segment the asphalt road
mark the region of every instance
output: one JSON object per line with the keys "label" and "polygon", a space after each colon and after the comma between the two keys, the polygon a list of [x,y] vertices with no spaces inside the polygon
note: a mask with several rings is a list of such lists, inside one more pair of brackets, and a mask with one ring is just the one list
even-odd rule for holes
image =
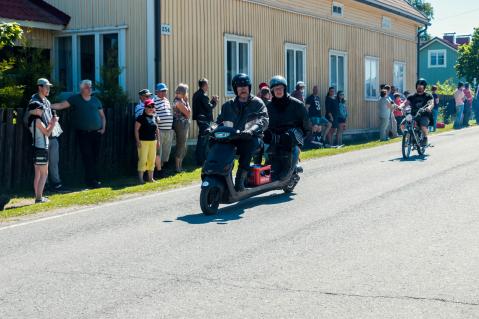
{"label": "asphalt road", "polygon": [[11,225],[0,224],[0,318],[336,318],[479,318],[479,127],[431,137],[434,146],[425,159],[401,160],[399,143],[392,145],[305,162],[305,172],[295,195],[269,194],[224,209],[214,218],[200,215],[197,186],[53,216],[30,220]]}

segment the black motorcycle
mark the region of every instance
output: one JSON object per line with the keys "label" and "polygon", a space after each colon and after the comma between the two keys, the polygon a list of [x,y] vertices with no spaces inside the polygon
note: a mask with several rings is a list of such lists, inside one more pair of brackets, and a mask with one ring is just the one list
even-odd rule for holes
{"label": "black motorcycle", "polygon": [[202,181],[200,199],[200,204],[202,211],[205,215],[213,215],[217,213],[220,204],[230,204],[271,191],[278,190],[282,190],[287,193],[292,193],[300,179],[299,174],[302,170],[292,159],[293,155],[290,151],[290,167],[286,172],[282,172],[281,177],[277,180],[270,180],[266,183],[261,185],[255,186],[250,185],[242,191],[236,191],[234,186],[233,177],[233,171],[235,158],[237,150],[233,142],[240,138],[240,132],[231,127],[219,126],[213,130],[211,134],[210,147],[207,159],[202,169]]}
{"label": "black motorcycle", "polygon": [[426,111],[424,109],[420,109],[414,117],[411,113],[411,109],[407,108],[405,111],[405,117],[401,123],[401,127],[403,132],[402,145],[402,154],[404,159],[410,158],[411,152],[417,150],[418,154],[421,156],[425,155],[426,150],[428,146],[422,144],[425,137],[417,121]]}

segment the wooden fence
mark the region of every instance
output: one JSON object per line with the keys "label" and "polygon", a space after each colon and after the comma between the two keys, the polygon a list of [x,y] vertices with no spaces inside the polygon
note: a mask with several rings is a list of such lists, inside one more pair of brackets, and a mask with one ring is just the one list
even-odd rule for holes
{"label": "wooden fence", "polygon": [[[23,124],[23,109],[0,109],[0,192],[8,192],[27,189],[32,187],[33,177],[32,152],[32,138],[30,133]],[[134,116],[133,105],[113,108],[105,109],[107,124],[106,132],[102,139],[102,144],[100,160],[101,173],[103,178],[135,174],[137,157],[133,128]],[[84,172],[75,133],[72,126],[73,119],[69,110],[57,112],[64,132],[59,139],[60,145],[60,173],[63,181],[67,184],[76,184],[83,181]]]}

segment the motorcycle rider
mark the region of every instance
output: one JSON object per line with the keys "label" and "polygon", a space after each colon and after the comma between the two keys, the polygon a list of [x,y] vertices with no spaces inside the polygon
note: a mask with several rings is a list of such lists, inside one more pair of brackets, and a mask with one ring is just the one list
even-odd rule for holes
{"label": "motorcycle rider", "polygon": [[416,83],[416,93],[408,96],[407,99],[400,107],[402,109],[407,106],[411,106],[411,115],[415,117],[421,109],[427,112],[421,112],[419,117],[416,118],[416,121],[420,127],[423,133],[424,137],[422,141],[421,146],[428,146],[428,131],[429,123],[433,123],[432,112],[434,105],[434,100],[433,95],[425,91],[427,86],[427,81],[421,77]]}
{"label": "motorcycle rider", "polygon": [[249,76],[242,73],[234,76],[232,80],[232,86],[236,97],[232,100],[228,101],[222,105],[221,111],[217,119],[217,124],[235,128],[241,132],[239,138],[235,143],[239,157],[239,166],[235,180],[235,189],[242,192],[245,188],[245,184],[250,167],[250,164],[253,154],[259,150],[261,143],[261,139],[263,132],[268,126],[268,115],[266,107],[261,99],[252,95],[251,90],[252,85]]}
{"label": "motorcycle rider", "polygon": [[287,93],[287,80],[282,76],[278,75],[273,77],[270,82],[270,86],[272,93],[272,100],[267,106],[269,118],[269,125],[264,137],[264,142],[270,145],[270,149],[272,169],[272,179],[277,180],[283,178],[288,172],[291,165],[296,165],[299,158],[300,147],[304,144],[304,137],[311,133],[312,129],[307,110],[303,103]]}

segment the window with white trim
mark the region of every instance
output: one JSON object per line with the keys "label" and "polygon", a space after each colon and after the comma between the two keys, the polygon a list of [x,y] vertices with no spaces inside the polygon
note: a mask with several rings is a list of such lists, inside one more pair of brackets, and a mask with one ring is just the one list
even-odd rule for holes
{"label": "window with white trim", "polygon": [[120,85],[125,89],[125,33],[124,29],[118,30],[113,29],[111,30],[73,33],[69,35],[61,35],[55,38],[55,48],[54,52],[56,61],[54,72],[56,80],[60,83],[62,90],[68,92],[74,92],[78,91],[78,82],[84,79],[89,79],[95,82],[101,82],[101,70],[103,66],[112,67],[120,67],[122,72],[118,80]]}
{"label": "window with white trim", "polygon": [[392,28],[392,22],[391,18],[384,16],[382,18],[382,27],[383,29],[387,29],[388,30]]}
{"label": "window with white trim", "polygon": [[295,88],[297,82],[300,81],[305,82],[306,60],[306,47],[302,45],[290,44],[285,44],[285,70],[286,78],[288,82],[288,89],[291,93]]}
{"label": "window with white trim", "polygon": [[333,16],[337,16],[342,17],[344,14],[344,5],[340,3],[336,2],[333,2],[332,5],[332,14]]}
{"label": "window with white trim", "polygon": [[365,60],[365,100],[377,100],[379,96],[379,59],[374,57],[366,57]]}
{"label": "window with white trim", "polygon": [[398,90],[398,92],[404,92],[406,88],[406,64],[403,62],[396,62],[398,61],[394,62],[393,73],[393,84]]}
{"label": "window with white trim", "polygon": [[329,86],[334,88],[338,91],[343,91],[347,97],[347,53],[338,51],[331,50],[329,54]]}
{"label": "window with white trim", "polygon": [[233,77],[237,74],[242,73],[248,74],[251,78],[252,74],[252,42],[251,38],[235,36],[233,35],[225,35],[225,79],[226,95],[230,96],[234,94],[231,82]]}
{"label": "window with white trim", "polygon": [[428,67],[431,68],[446,67],[446,50],[442,49],[440,50],[429,50],[428,53]]}

